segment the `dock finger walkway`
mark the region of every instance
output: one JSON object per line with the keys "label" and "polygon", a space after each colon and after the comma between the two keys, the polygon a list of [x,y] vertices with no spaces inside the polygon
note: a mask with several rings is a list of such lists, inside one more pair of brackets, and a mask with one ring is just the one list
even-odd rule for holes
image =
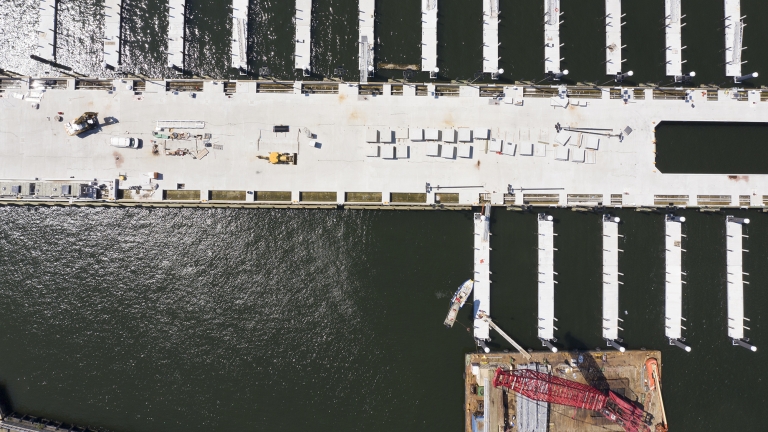
{"label": "dock finger walkway", "polygon": [[301,69],[306,77],[311,73],[311,32],[312,10],[312,0],[296,0],[295,23],[296,36],[295,37],[295,52],[294,57],[295,69]]}
{"label": "dock finger walkway", "polygon": [[620,340],[618,336],[619,324],[619,274],[618,269],[619,243],[619,226],[620,218],[609,215],[603,215],[603,222],[603,328],[603,337],[609,345],[624,352],[624,348],[617,344]]}
{"label": "dock finger walkway", "polygon": [[359,38],[358,42],[359,54],[360,83],[367,83],[369,77],[373,75],[374,69],[374,42],[375,0],[359,0],[359,4],[358,8],[359,14]]}
{"label": "dock finger walkway", "polygon": [[554,243],[553,216],[541,213],[538,216],[538,336],[542,343],[554,351],[556,350],[551,343],[557,341],[554,337],[554,287],[555,283],[554,278]]}
{"label": "dock finger walkway", "polygon": [[682,75],[682,44],[681,31],[682,27],[681,4],[681,0],[665,0],[665,17],[666,63],[666,76],[678,76]]}
{"label": "dock finger walkway", "polygon": [[113,67],[120,65],[121,26],[122,10],[122,0],[105,0],[105,15],[104,38],[104,62]]}
{"label": "dock finger walkway", "polygon": [[473,225],[474,229],[474,282],[473,295],[474,337],[480,343],[490,340],[489,330],[490,328],[488,321],[482,318],[490,313],[490,215],[491,207],[489,203],[483,208],[483,212],[474,213]]}
{"label": "dock finger walkway", "polygon": [[669,342],[690,352],[690,348],[683,344],[682,329],[682,287],[683,283],[682,278],[682,225],[685,221],[685,217],[677,217],[668,213],[665,218],[665,259],[666,267],[665,300],[665,335],[669,338]]}
{"label": "dock finger walkway", "polygon": [[622,43],[621,38],[622,16],[621,0],[605,0],[605,8],[606,14],[605,18],[606,34],[606,75],[614,75],[622,71]]}
{"label": "dock finger walkway", "polygon": [[499,26],[499,0],[483,0],[483,72],[492,74],[493,77],[498,77],[499,69],[499,38],[498,34]]}
{"label": "dock finger walkway", "polygon": [[55,61],[56,53],[56,19],[58,0],[39,0],[39,15],[37,29],[38,40],[36,54],[42,58],[51,61]]}
{"label": "dock finger walkway", "polygon": [[740,77],[742,73],[743,30],[745,25],[741,15],[740,0],[724,0],[724,13],[725,15],[723,23],[725,35],[725,45],[724,49],[725,57],[725,75],[731,77]]}
{"label": "dock finger walkway", "polygon": [[756,352],[756,347],[748,344],[744,337],[744,320],[749,321],[744,316],[744,283],[743,276],[747,274],[743,272],[743,238],[747,237],[743,233],[743,226],[749,223],[749,219],[726,216],[726,225],[727,295],[728,327],[728,335],[732,340],[734,345],[740,345]]}
{"label": "dock finger walkway", "polygon": [[422,71],[428,71],[434,74],[437,67],[437,22],[438,0],[421,0],[422,4],[421,11],[422,33],[421,47],[422,49],[421,67]]}
{"label": "dock finger walkway", "polygon": [[247,72],[247,46],[248,24],[249,0],[232,0],[232,6],[233,10],[232,17],[231,63],[232,68],[236,68],[242,73]]}
{"label": "dock finger walkway", "polygon": [[184,70],[185,30],[185,8],[186,0],[169,0],[168,43],[168,51],[167,55],[168,67],[175,67]]}
{"label": "dock finger walkway", "polygon": [[561,11],[560,6],[560,0],[544,0],[545,9],[544,18],[544,34],[545,38],[544,61],[544,72],[561,73],[560,40],[560,32],[559,28]]}

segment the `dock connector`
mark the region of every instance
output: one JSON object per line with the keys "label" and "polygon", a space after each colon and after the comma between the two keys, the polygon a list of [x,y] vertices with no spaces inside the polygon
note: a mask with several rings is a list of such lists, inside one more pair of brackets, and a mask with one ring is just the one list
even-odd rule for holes
{"label": "dock connector", "polygon": [[540,339],[542,343],[542,346],[546,346],[547,347],[554,353],[558,352],[558,348],[553,345],[552,343],[553,341],[548,340],[544,339]]}
{"label": "dock connector", "polygon": [[753,352],[757,352],[757,347],[750,344],[746,341],[741,339],[732,339],[732,343],[734,346],[738,345],[747,349]]}
{"label": "dock connector", "polygon": [[691,352],[691,347],[686,345],[679,339],[675,339],[670,338],[669,341],[669,345],[674,345],[686,351],[687,352]]}
{"label": "dock connector", "polygon": [[619,341],[608,339],[606,338],[605,340],[608,346],[612,347],[617,350],[621,352],[625,352],[626,348],[622,346],[617,342]]}

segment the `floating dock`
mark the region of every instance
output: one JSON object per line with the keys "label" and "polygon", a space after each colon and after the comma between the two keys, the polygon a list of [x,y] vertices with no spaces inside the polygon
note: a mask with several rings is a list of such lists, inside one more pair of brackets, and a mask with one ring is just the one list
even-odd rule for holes
{"label": "floating dock", "polygon": [[538,213],[538,337],[544,345],[548,347],[552,350],[556,350],[551,343],[557,341],[554,337],[554,287],[555,283],[554,278],[554,245],[553,216],[542,213]]}
{"label": "floating dock", "polygon": [[168,39],[168,67],[184,70],[185,32],[185,24],[186,0],[169,0],[169,5]]}
{"label": "floating dock", "polygon": [[492,74],[492,77],[497,78],[499,73],[499,38],[498,34],[499,26],[499,0],[483,0],[483,72]]}
{"label": "floating dock", "polygon": [[666,76],[682,76],[682,48],[683,50],[681,35],[682,22],[681,9],[681,0],[665,0],[665,16],[666,64]]}
{"label": "floating dock", "polygon": [[562,352],[554,353],[543,351],[530,352],[530,361],[519,353],[505,353],[499,352],[466,354],[464,374],[465,380],[465,432],[500,431],[556,431],[585,432],[622,431],[621,427],[593,411],[545,402],[537,402],[513,392],[507,392],[492,385],[496,368],[531,369],[548,372],[556,377],[592,386],[602,391],[611,390],[640,406],[649,414],[653,424],[649,429],[653,431],[654,425],[662,422],[662,405],[658,393],[647,386],[645,364],[648,359],[656,358],[658,366],[662,364],[661,351],[627,351],[623,352],[613,351]]}
{"label": "floating dock", "polygon": [[358,8],[359,14],[359,38],[358,42],[359,54],[360,83],[367,83],[369,77],[373,76],[374,70],[374,46],[375,42],[374,33],[375,11],[375,0],[359,0],[359,4]]}
{"label": "floating dock", "polygon": [[490,327],[488,322],[480,317],[479,313],[490,314],[490,213],[491,205],[485,205],[482,212],[474,213],[473,221],[474,231],[474,283],[473,294],[474,302],[473,306],[474,326],[474,337],[481,345],[490,340]]}
{"label": "floating dock", "polygon": [[295,27],[296,34],[295,41],[295,52],[294,57],[295,69],[301,69],[306,77],[311,73],[311,37],[312,5],[312,0],[296,0]]}
{"label": "floating dock", "polygon": [[422,52],[421,71],[428,71],[432,74],[436,74],[437,64],[437,22],[438,0],[421,0],[421,13],[422,31],[421,48]]}
{"label": "floating dock", "polygon": [[725,46],[724,50],[725,60],[725,75],[736,78],[742,76],[742,72],[743,30],[745,25],[741,13],[740,4],[741,0],[724,0],[724,20]]}
{"label": "floating dock", "polygon": [[606,14],[605,18],[606,40],[606,75],[616,75],[622,71],[622,65],[623,61],[622,56],[622,40],[621,35],[622,21],[622,16],[621,0],[605,0],[605,8]]}
{"label": "floating dock", "polygon": [[690,352],[690,348],[683,344],[682,329],[682,287],[683,283],[682,278],[682,225],[686,218],[667,214],[665,218],[665,254],[666,272],[665,295],[665,335],[669,338],[669,342]]}
{"label": "floating dock", "polygon": [[544,0],[544,37],[545,41],[544,56],[544,73],[561,73],[561,55],[560,50],[561,46],[560,39],[560,16],[562,13],[560,7],[560,0]]}
{"label": "floating dock", "polygon": [[231,64],[232,68],[238,69],[242,75],[246,73],[248,68],[247,62],[248,26],[249,0],[232,0],[232,29],[231,52]]}
{"label": "floating dock", "polygon": [[37,28],[38,43],[36,52],[37,56],[50,61],[55,61],[56,55],[56,20],[58,0],[39,0],[39,16]]}
{"label": "floating dock", "polygon": [[618,266],[619,246],[618,241],[620,236],[618,231],[620,218],[607,215],[604,215],[602,224],[603,228],[603,320],[602,335],[608,345],[620,350],[625,349],[618,344],[620,340],[618,336],[619,326],[619,277]]}
{"label": "floating dock", "polygon": [[105,0],[105,24],[104,31],[104,62],[109,65],[115,67],[120,65],[121,26],[122,12],[122,0]]}
{"label": "floating dock", "polygon": [[749,219],[726,216],[726,223],[727,294],[728,324],[728,335],[732,340],[734,345],[740,345],[756,352],[756,347],[748,344],[744,336],[744,320],[749,321],[744,316],[744,283],[743,276],[748,274],[743,272],[743,238],[747,236],[743,235],[743,226],[749,223]]}

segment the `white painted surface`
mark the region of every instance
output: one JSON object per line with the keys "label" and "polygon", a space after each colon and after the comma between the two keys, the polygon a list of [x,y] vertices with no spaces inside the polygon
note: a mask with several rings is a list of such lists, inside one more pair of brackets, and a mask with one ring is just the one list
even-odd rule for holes
{"label": "white painted surface", "polygon": [[499,68],[499,39],[498,35],[499,25],[499,0],[483,0],[483,72],[488,73],[497,73]]}
{"label": "white painted surface", "polygon": [[120,65],[120,48],[121,14],[122,0],[105,0],[104,7],[105,5],[104,46],[104,62],[112,66],[116,66]]}
{"label": "white painted surface", "polygon": [[249,0],[232,0],[233,15],[232,20],[231,60],[231,67],[243,70],[247,70],[247,46],[248,24]]}
{"label": "white painted surface", "polygon": [[606,75],[614,75],[622,70],[622,50],[621,31],[622,15],[621,0],[605,0],[606,18],[605,16],[606,36]]}
{"label": "white painted surface", "polygon": [[186,0],[168,0],[169,4],[168,48],[168,67],[176,66],[183,69],[184,67],[184,55],[185,17],[185,6]]}
{"label": "white painted surface", "polygon": [[744,286],[743,275],[743,228],[742,224],[731,221],[729,216],[726,221],[727,294],[728,326],[728,337],[735,339],[740,339],[744,338],[744,307],[743,290]]}
{"label": "white painted surface", "polygon": [[665,0],[665,20],[666,60],[666,75],[671,76],[682,75],[682,58],[681,21],[681,0]]}
{"label": "white painted surface", "polygon": [[738,77],[742,75],[742,60],[743,30],[744,24],[741,18],[740,0],[724,0],[724,12],[725,52],[725,64],[726,76],[733,77]]}
{"label": "white painted surface", "polygon": [[295,69],[306,69],[311,71],[311,31],[312,9],[312,0],[296,0],[295,28],[296,32],[295,43]]}
{"label": "white painted surface", "polygon": [[438,0],[421,0],[422,5],[421,10],[422,32],[422,56],[421,67],[422,71],[433,71],[437,66],[437,22]]}
{"label": "white painted surface", "polygon": [[544,72],[561,73],[560,58],[560,36],[559,32],[560,20],[560,0],[543,0],[545,8],[544,21],[545,48],[544,51]]}
{"label": "white painted surface", "polygon": [[479,312],[483,312],[490,315],[490,272],[489,268],[490,248],[490,221],[488,217],[484,216],[480,213],[474,213],[473,225],[474,229],[474,286],[473,290],[474,302],[474,338],[480,340],[486,340],[490,339],[489,332],[489,325],[487,321],[477,318]]}
{"label": "white painted surface", "polygon": [[666,268],[665,303],[665,335],[671,339],[679,339],[682,335],[682,278],[682,271],[681,267],[682,253],[682,223],[672,220],[668,215],[665,224],[665,256]]}
{"label": "white painted surface", "polygon": [[546,215],[539,213],[538,220],[538,338],[551,341],[554,337],[554,275],[554,241],[553,222],[546,219]]}
{"label": "white painted surface", "polygon": [[57,4],[57,0],[39,0],[39,16],[37,28],[37,32],[38,38],[36,54],[40,57],[51,61],[55,61],[56,8]]}
{"label": "white painted surface", "polygon": [[619,276],[618,267],[619,243],[618,245],[619,234],[618,230],[619,224],[611,220],[606,218],[603,221],[603,321],[602,323],[603,329],[602,335],[604,339],[614,340],[618,339],[619,295]]}
{"label": "white painted surface", "polygon": [[367,82],[368,77],[374,67],[374,48],[375,44],[374,33],[375,7],[375,0],[359,0],[359,4],[358,8],[359,12],[359,40],[358,38],[359,58],[360,82]]}

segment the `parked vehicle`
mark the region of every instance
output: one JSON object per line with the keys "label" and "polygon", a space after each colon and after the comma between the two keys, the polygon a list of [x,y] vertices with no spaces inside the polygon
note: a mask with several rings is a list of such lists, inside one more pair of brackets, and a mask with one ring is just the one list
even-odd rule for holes
{"label": "parked vehicle", "polygon": [[135,138],[125,137],[112,137],[109,144],[115,147],[126,148],[138,148],[139,140]]}

